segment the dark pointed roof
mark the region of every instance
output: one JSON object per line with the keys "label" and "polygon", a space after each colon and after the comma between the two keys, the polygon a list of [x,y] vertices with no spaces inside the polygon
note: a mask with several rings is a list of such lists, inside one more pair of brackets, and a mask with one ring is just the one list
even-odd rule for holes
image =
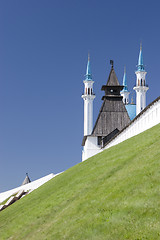
{"label": "dark pointed roof", "polygon": [[[114,70],[113,65],[112,65],[108,80],[106,85],[103,85],[101,90],[105,90],[105,94],[102,98],[103,102],[97,119],[92,132],[91,136],[101,137],[100,138],[103,142],[102,146],[103,145],[113,137],[120,131],[129,124],[131,120],[130,119],[128,113],[122,100],[123,97],[120,95],[120,91],[124,88],[120,85]],[[82,146],[84,146],[87,138],[87,136],[86,135],[83,139]]]}
{"label": "dark pointed roof", "polygon": [[31,181],[28,175],[28,173],[26,173],[26,176],[22,184],[23,185],[30,183]]}
{"label": "dark pointed roof", "polygon": [[104,90],[105,92],[105,96],[102,97],[102,100],[107,97],[111,97],[115,96],[117,97],[121,97],[120,92],[123,88],[124,87],[120,85],[114,70],[113,66],[112,65],[111,69],[108,79],[107,84],[102,86],[101,90]]}
{"label": "dark pointed roof", "polygon": [[112,66],[108,79],[107,84],[105,85],[110,86],[120,86],[119,82],[115,73],[115,71],[113,67],[114,66]]}
{"label": "dark pointed roof", "polygon": [[127,125],[130,123],[130,119],[126,110],[125,106],[122,101],[122,98],[105,98],[102,104],[97,120],[93,129],[92,135],[97,136],[106,136],[116,129],[116,127],[119,131],[121,130]]}
{"label": "dark pointed roof", "polygon": [[97,120],[93,129],[92,134],[94,136],[101,136],[105,137],[116,129],[119,131],[123,129],[125,126],[129,124],[130,120],[124,104],[123,103],[121,94],[120,96],[120,92],[123,88],[124,87],[120,85],[114,70],[113,65],[112,65],[108,80],[106,85],[103,85],[101,90],[105,90],[105,96],[102,97],[103,102]]}

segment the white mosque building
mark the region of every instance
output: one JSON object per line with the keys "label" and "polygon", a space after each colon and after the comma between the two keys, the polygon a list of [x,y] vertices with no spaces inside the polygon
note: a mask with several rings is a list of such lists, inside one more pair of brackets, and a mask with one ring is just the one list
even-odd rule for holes
{"label": "white mosque building", "polygon": [[126,69],[124,69],[123,84],[124,85],[120,85],[114,70],[113,61],[110,61],[111,65],[111,70],[108,79],[107,84],[102,86],[101,90],[103,90],[106,92],[102,98],[103,102],[101,108],[94,126],[93,125],[93,102],[95,95],[93,91],[93,87],[94,81],[93,82],[90,66],[90,60],[88,57],[87,69],[84,82],[84,93],[82,97],[84,101],[84,135],[82,143],[83,148],[82,153],[82,161],[83,161],[96,154],[104,150],[144,131],[159,123],[160,123],[160,97],[158,98],[146,107],[146,94],[149,88],[146,82],[146,73],[143,62],[142,46],[141,44],[139,55],[137,69],[135,73],[136,75],[136,85],[133,89],[135,90],[136,94],[136,104],[133,104],[133,99],[129,102],[129,96],[130,92],[128,91],[126,73]]}

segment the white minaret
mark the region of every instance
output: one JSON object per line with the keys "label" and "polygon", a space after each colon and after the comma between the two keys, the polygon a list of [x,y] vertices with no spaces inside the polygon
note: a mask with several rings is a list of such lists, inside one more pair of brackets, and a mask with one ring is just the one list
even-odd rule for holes
{"label": "white minaret", "polygon": [[137,71],[135,73],[137,78],[136,81],[136,86],[133,88],[136,92],[136,115],[138,115],[146,106],[146,93],[149,88],[146,84],[146,80],[145,77],[147,73],[144,68],[142,52],[142,44],[140,47],[139,59],[138,60]]}
{"label": "white minaret", "polygon": [[129,96],[130,92],[128,90],[127,84],[126,71],[126,67],[124,67],[124,71],[123,82],[123,86],[124,86],[122,91],[120,93],[123,98],[123,102],[125,105],[129,104]]}
{"label": "white minaret", "polygon": [[88,55],[87,71],[86,72],[84,83],[84,95],[83,93],[82,97],[84,101],[84,136],[89,135],[92,133],[93,127],[93,101],[95,97],[95,94],[93,92],[93,85],[94,81],[92,80],[92,76],[90,68],[90,59]]}

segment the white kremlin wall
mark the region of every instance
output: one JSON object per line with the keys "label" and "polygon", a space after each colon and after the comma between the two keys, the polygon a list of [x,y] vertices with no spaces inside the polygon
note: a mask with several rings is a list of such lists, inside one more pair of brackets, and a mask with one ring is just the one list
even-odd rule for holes
{"label": "white kremlin wall", "polygon": [[125,128],[116,136],[105,146],[103,150],[109,148],[126,140],[152,127],[160,123],[160,97],[158,98],[144,109],[139,115],[137,115],[135,119]]}
{"label": "white kremlin wall", "polygon": [[98,138],[96,137],[91,136],[87,136],[84,147],[83,146],[82,155],[82,161],[83,161],[97,154],[102,151],[101,148],[102,147],[98,145]]}
{"label": "white kremlin wall", "polygon": [[126,140],[134,136],[139,134],[144,131],[160,123],[160,97],[159,97],[149,105],[131,121],[131,123],[127,126],[106,144],[107,145],[102,148],[99,144],[98,146],[98,138],[96,137],[91,136],[87,136],[84,148],[83,147],[82,160],[83,161],[103,151],[104,150],[109,148]]}
{"label": "white kremlin wall", "polygon": [[39,179],[29,183],[13,189],[5,192],[0,193],[0,203],[2,202],[14,194],[20,191],[20,190],[29,191],[29,193],[34,190],[36,189],[54,177],[60,174],[61,173],[55,174],[52,173],[48,175]]}

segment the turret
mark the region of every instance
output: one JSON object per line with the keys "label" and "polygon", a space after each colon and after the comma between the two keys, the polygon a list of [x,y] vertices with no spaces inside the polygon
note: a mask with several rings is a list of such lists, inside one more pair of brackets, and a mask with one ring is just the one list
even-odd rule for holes
{"label": "turret", "polygon": [[90,57],[88,56],[87,70],[86,71],[85,80],[83,81],[84,85],[84,92],[82,96],[82,97],[84,101],[84,136],[89,135],[92,133],[93,127],[93,101],[95,97],[95,94],[93,92],[93,86],[94,80],[93,82],[92,77],[90,65]]}
{"label": "turret", "polygon": [[140,51],[138,60],[137,71],[135,73],[137,78],[136,81],[136,86],[133,88],[136,92],[136,115],[138,115],[146,106],[146,93],[148,90],[149,89],[147,85],[146,86],[146,81],[145,77],[147,73],[144,68],[143,59],[142,49],[142,45],[140,45]]}

